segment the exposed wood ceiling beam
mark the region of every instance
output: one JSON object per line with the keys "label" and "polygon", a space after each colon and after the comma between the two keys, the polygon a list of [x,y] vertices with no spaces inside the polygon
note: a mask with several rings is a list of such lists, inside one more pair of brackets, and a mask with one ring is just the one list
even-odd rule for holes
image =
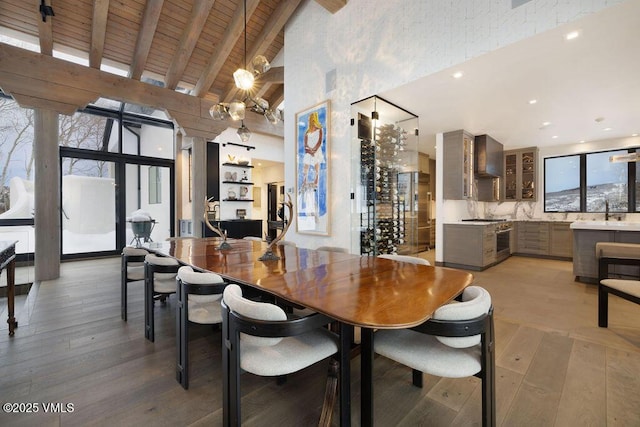
{"label": "exposed wood ceiling beam", "polygon": [[274,84],[284,84],[284,67],[274,67],[265,73],[259,76],[255,83],[254,89],[256,97],[262,97],[270,87]]}
{"label": "exposed wood ceiling beam", "polygon": [[190,20],[186,25],[180,39],[178,47],[173,57],[165,76],[165,87],[172,89],[176,88],[180,79],[182,76],[206,22],[215,0],[200,0],[193,3]]}
{"label": "exposed wood ceiling beam", "polygon": [[327,10],[332,14],[334,14],[337,12],[348,3],[348,0],[316,0],[316,2]]}
{"label": "exposed wood ceiling beam", "polygon": [[[52,54],[53,43],[52,28],[53,17],[49,16],[45,23],[40,13],[41,0],[32,0],[32,3],[36,6],[34,7],[35,15],[36,19],[38,23],[38,30],[40,47],[40,51],[42,54],[51,56]],[[48,0],[44,3],[50,7],[52,1]]]}
{"label": "exposed wood ceiling beam", "polygon": [[[244,30],[245,20],[245,13],[243,7],[238,7],[236,10],[231,22],[224,34],[221,41],[214,50],[206,66],[193,91],[195,96],[204,97],[208,92],[215,79]],[[247,0],[246,20],[248,21],[250,16],[254,13],[259,3],[259,0]]]}
{"label": "exposed wood ceiling beam", "polygon": [[89,57],[89,65],[93,68],[99,69],[101,64],[104,48],[106,32],[108,11],[109,7],[109,0],[93,0],[93,14],[91,34],[91,41]]}
{"label": "exposed wood ceiling beam", "polygon": [[148,0],[146,4],[145,9],[139,31],[129,73],[131,79],[140,80],[143,72],[156,30],[160,16],[164,0]]}
{"label": "exposed wood ceiling beam", "polygon": [[[220,128],[224,129],[229,126],[237,126],[233,121],[217,122],[211,119],[208,112],[210,107],[219,101],[215,99],[203,99],[127,78],[41,54],[0,43],[0,88],[26,107],[50,109],[65,114],[70,114],[100,97],[151,107],[167,111],[182,130],[189,136],[215,137]],[[283,124],[271,125],[260,115],[248,114],[244,121],[252,131],[283,137]]]}
{"label": "exposed wood ceiling beam", "polygon": [[[258,36],[256,37],[256,41],[247,53],[247,58],[251,59],[263,52],[271,45],[276,37],[299,5],[302,0],[287,0],[281,2],[271,15],[269,19]],[[226,93],[223,98],[224,102],[231,102],[237,96],[238,90],[234,85],[230,85],[227,89]]]}
{"label": "exposed wood ceiling beam", "polygon": [[284,85],[282,85],[278,88],[277,88],[271,96],[269,100],[268,100],[270,104],[274,109],[281,104],[284,99]]}

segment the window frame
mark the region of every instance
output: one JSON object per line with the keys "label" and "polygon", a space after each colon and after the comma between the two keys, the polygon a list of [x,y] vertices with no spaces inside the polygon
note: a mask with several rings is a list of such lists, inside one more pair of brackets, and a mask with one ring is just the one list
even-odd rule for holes
{"label": "window frame", "polygon": [[[599,154],[613,152],[625,151],[628,153],[638,153],[640,156],[640,147],[623,147],[606,150],[578,153],[574,153],[563,155],[543,157],[543,175],[544,179],[543,198],[543,213],[604,213],[604,211],[600,212],[596,211],[587,211],[587,157],[592,154]],[[580,162],[580,188],[579,192],[580,202],[580,210],[576,211],[558,210],[547,210],[547,181],[546,176],[547,164],[547,160],[568,157],[574,157],[578,155]],[[636,209],[636,162],[628,162],[627,179],[627,197],[628,206],[627,211],[617,211],[614,213],[635,213],[640,211]]]}

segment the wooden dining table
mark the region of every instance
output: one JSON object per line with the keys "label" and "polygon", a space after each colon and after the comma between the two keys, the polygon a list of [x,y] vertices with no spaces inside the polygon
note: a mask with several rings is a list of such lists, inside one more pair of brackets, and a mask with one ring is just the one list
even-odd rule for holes
{"label": "wooden dining table", "polygon": [[[334,319],[344,326],[341,331],[352,331],[354,326],[362,327],[361,370],[361,426],[373,425],[373,402],[372,374],[374,329],[400,329],[420,325],[429,319],[438,307],[452,300],[471,284],[473,276],[466,272],[449,268],[419,265],[380,258],[300,248],[292,246],[277,246],[274,251],[281,259],[268,261],[258,260],[268,246],[263,242],[227,239],[232,249],[219,250],[219,238],[187,238],[149,244],[149,249],[160,254],[172,257],[184,264],[206,271],[215,272],[230,282],[248,286],[294,304],[306,307]],[[349,336],[340,338],[340,426],[350,425],[351,418],[349,352],[351,341]]]}

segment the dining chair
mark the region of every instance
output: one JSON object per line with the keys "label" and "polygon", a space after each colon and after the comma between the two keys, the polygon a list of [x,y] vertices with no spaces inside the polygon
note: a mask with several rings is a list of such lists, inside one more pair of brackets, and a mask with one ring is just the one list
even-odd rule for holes
{"label": "dining chair", "polygon": [[145,257],[149,252],[142,248],[127,247],[123,248],[121,256],[121,319],[127,322],[128,289],[128,284],[132,282],[143,281],[145,277],[144,263]]}
{"label": "dining chair", "polygon": [[227,284],[222,277],[215,273],[194,271],[191,266],[183,266],[178,269],[176,278],[178,302],[176,306],[176,338],[178,351],[177,356],[176,378],[184,389],[188,389],[189,361],[188,347],[189,343],[189,323],[208,324],[214,325],[222,323],[221,305],[220,300],[224,289]]}
{"label": "dining chair", "polygon": [[413,369],[413,384],[418,387],[422,387],[422,373],[448,378],[479,377],[482,383],[482,426],[496,426],[495,403],[495,354],[493,312],[490,294],[483,288],[478,286],[469,286],[463,291],[462,302],[455,302],[441,306],[435,312],[433,318],[418,326],[410,329],[388,330],[378,330],[373,335],[373,348],[376,353],[409,367]]}
{"label": "dining chair", "polygon": [[423,258],[412,256],[407,255],[387,254],[378,255],[378,258],[388,259],[397,261],[401,262],[405,262],[422,265],[427,265],[427,266],[431,265],[429,261]]}
{"label": "dining chair", "polygon": [[608,315],[609,309],[608,300],[609,293],[636,304],[640,304],[640,276],[637,271],[640,264],[640,245],[631,243],[597,242],[596,247],[596,257],[598,261],[598,327],[608,327]]}
{"label": "dining chair", "polygon": [[[223,368],[225,385],[223,390],[224,412],[224,425],[241,425],[241,411],[240,372],[244,371],[259,376],[277,377],[294,373],[330,357],[338,352],[338,339],[336,335],[323,327],[333,320],[318,313],[306,317],[289,319],[283,309],[275,304],[253,301],[243,297],[242,289],[237,284],[230,284],[224,289],[222,305],[223,331]],[[330,414],[332,405],[328,408]]]}
{"label": "dining chair", "polygon": [[175,259],[168,257],[163,257],[153,254],[147,254],[144,262],[145,270],[145,337],[152,342],[154,342],[154,303],[157,298],[164,304],[170,294],[176,293],[177,288],[176,283],[176,275],[180,265]]}

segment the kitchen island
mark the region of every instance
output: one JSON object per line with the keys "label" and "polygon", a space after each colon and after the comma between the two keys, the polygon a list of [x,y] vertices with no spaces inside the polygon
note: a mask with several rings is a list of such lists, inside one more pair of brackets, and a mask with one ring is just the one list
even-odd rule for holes
{"label": "kitchen island", "polygon": [[[577,281],[588,283],[597,283],[598,273],[598,262],[596,256],[595,245],[599,242],[636,243],[640,244],[640,222],[614,221],[575,221],[570,226],[573,231],[573,273]],[[626,267],[625,274],[635,274],[640,273],[638,267]]]}

